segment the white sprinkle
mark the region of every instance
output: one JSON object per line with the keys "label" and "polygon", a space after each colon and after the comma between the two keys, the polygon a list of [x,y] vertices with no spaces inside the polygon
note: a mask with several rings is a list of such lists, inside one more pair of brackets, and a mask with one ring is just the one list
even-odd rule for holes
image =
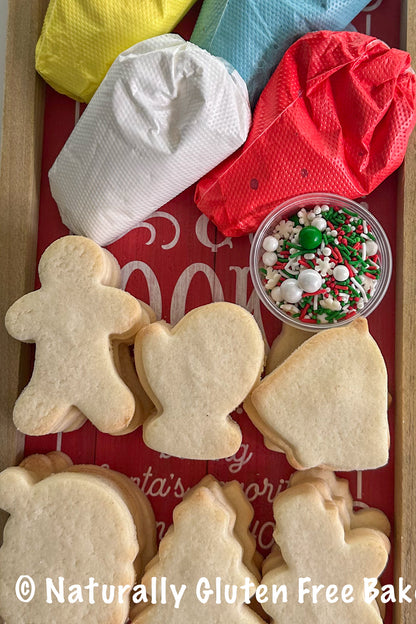
{"label": "white sprinkle", "polygon": [[362,246],[361,252],[361,256],[363,260],[366,260],[367,255],[366,250],[366,243],[363,243]]}
{"label": "white sprinkle", "polygon": [[359,310],[363,309],[364,305],[364,303],[362,299],[357,303],[357,309]]}
{"label": "white sprinkle", "polygon": [[352,277],[351,280],[351,281],[357,289],[361,294],[364,301],[367,302],[368,300],[365,291],[361,285]]}
{"label": "white sprinkle", "polygon": [[366,240],[370,240],[370,238],[365,234],[361,234],[361,237],[365,239]]}
{"label": "white sprinkle", "polygon": [[368,229],[367,224],[365,220],[363,220],[362,227],[363,225],[363,230],[364,234],[368,234]]}
{"label": "white sprinkle", "polygon": [[380,268],[378,264],[377,264],[369,258],[368,259],[369,264],[370,264],[376,268],[378,269]]}
{"label": "white sprinkle", "polygon": [[329,206],[324,204],[324,205],[321,206],[321,210],[322,212],[326,212],[329,211]]}
{"label": "white sprinkle", "polygon": [[313,253],[308,253],[304,255],[304,258],[307,260],[311,260],[315,258],[315,254]]}
{"label": "white sprinkle", "polygon": [[313,302],[313,310],[315,310],[316,312],[318,305],[318,295],[314,295]]}

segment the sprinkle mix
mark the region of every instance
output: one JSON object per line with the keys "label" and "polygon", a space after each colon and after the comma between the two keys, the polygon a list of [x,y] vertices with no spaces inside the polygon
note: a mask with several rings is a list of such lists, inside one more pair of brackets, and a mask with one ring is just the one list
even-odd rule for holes
{"label": "sprinkle mix", "polygon": [[335,323],[355,315],[373,295],[380,273],[378,246],[369,224],[357,214],[347,209],[334,206],[322,205],[309,210],[303,208],[289,220],[283,220],[274,228],[273,234],[264,238],[260,270],[265,290],[281,311],[303,322],[312,324]]}

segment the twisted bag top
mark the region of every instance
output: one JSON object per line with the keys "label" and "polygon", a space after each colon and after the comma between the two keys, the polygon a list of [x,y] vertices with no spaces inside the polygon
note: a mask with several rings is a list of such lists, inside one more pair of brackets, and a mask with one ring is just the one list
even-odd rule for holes
{"label": "twisted bag top", "polygon": [[223,58],[230,62],[247,82],[250,99],[253,106],[281,58],[290,45],[297,39],[308,32],[320,30],[344,30],[349,23],[367,4],[368,0],[296,0],[218,0],[205,0],[190,40],[215,55]]}
{"label": "twisted bag top", "polygon": [[195,2],[195,0],[50,0],[39,41],[36,50],[36,69],[55,90],[77,100],[88,102],[103,79],[111,64],[120,53],[142,40],[166,33],[173,29]]}
{"label": "twisted bag top", "polygon": [[153,212],[199,179],[242,145],[248,134],[251,118],[246,85],[239,75],[227,64],[174,34],[168,34],[139,43],[120,55],[112,66],[49,172],[50,188],[59,208],[63,222],[74,232],[91,238],[101,245],[106,245],[125,234]]}
{"label": "twisted bag top", "polygon": [[410,56],[406,52],[390,48],[380,40],[359,33],[322,31],[305,35],[288,50],[262,94],[255,110],[252,127],[247,142],[239,151],[200,181],[196,189],[195,200],[198,206],[226,236],[238,236],[254,231],[269,212],[282,201],[298,194],[319,191],[334,192],[352,199],[367,195],[402,163],[409,137],[415,123],[415,75],[410,66]]}

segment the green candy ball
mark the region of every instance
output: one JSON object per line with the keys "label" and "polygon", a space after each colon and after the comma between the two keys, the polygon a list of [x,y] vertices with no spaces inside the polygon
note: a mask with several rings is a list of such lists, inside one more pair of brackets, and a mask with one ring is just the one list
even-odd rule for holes
{"label": "green candy ball", "polygon": [[317,248],[321,244],[322,240],[322,234],[318,228],[311,226],[306,226],[300,230],[299,235],[299,244],[305,249],[311,250]]}

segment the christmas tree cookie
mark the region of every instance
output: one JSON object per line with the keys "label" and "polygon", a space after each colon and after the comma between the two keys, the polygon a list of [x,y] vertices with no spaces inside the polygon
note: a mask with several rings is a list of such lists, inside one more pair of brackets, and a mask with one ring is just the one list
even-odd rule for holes
{"label": "christmas tree cookie", "polygon": [[[172,593],[168,593],[164,604],[158,588],[157,604],[148,604],[133,621],[133,624],[189,624],[196,622],[210,624],[218,622],[229,624],[262,624],[263,620],[243,601],[253,595],[258,585],[257,579],[243,563],[243,548],[235,533],[236,516],[231,506],[221,501],[221,497],[209,487],[200,484],[174,510],[173,525],[160,543],[159,554],[148,566],[142,581],[151,593],[152,578],[166,577],[168,586],[174,585],[178,588],[185,588],[175,609],[175,599]],[[232,604],[228,604],[224,597],[219,605],[215,597],[206,593],[211,588],[215,589],[217,577],[224,584],[235,585],[236,591]],[[246,584],[249,588],[246,592],[242,589]],[[208,596],[205,605],[202,601]]]}

